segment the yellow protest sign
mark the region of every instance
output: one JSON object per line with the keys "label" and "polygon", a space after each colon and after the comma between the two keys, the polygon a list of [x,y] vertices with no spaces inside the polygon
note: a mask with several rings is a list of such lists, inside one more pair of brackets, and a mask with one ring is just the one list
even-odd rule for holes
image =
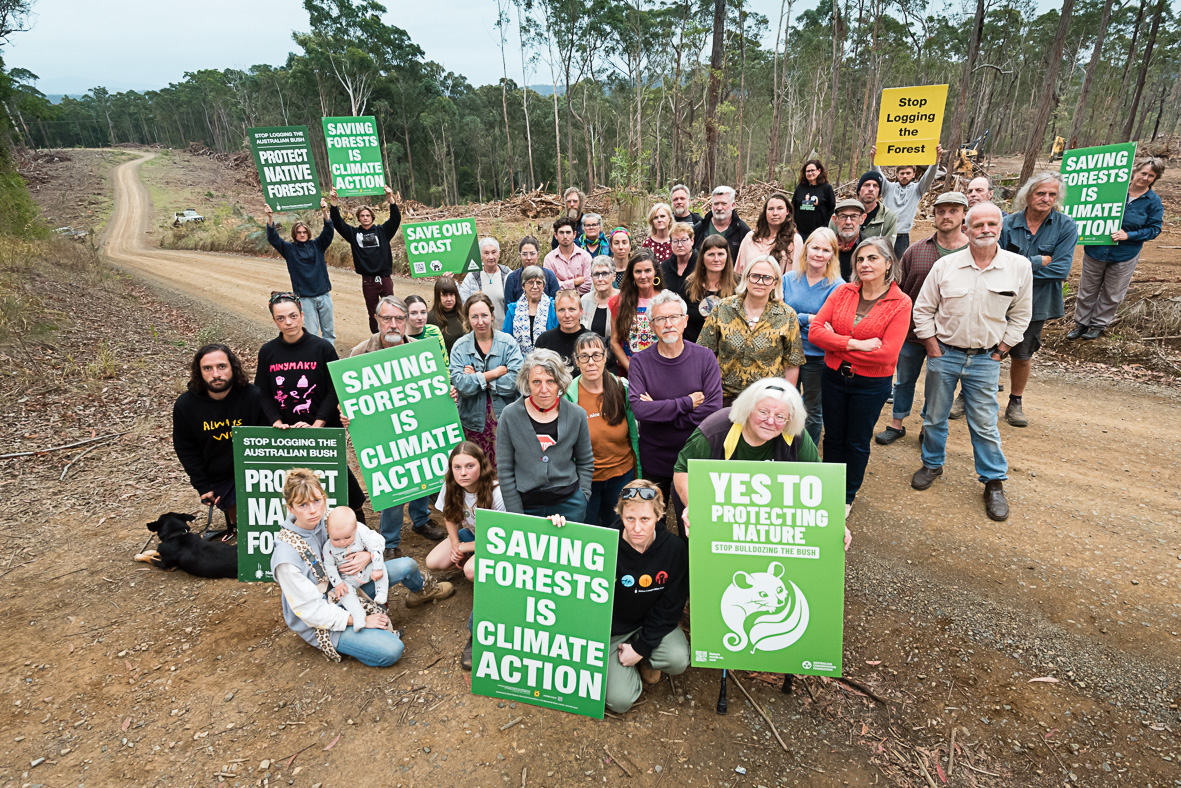
{"label": "yellow protest sign", "polygon": [[946,84],[897,88],[882,89],[876,147],[875,164],[880,166],[915,165],[928,165],[936,163],[937,153],[948,88]]}

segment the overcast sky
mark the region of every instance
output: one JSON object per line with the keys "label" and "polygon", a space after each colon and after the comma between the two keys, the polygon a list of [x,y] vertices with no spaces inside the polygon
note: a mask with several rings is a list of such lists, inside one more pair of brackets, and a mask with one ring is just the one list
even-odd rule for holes
{"label": "overcast sky", "polygon": [[[91,0],[35,0],[32,30],[12,36],[3,56],[7,66],[27,68],[41,78],[36,87],[46,94],[80,94],[99,84],[112,91],[157,89],[182,79],[185,72],[203,69],[245,68],[262,63],[281,66],[290,51],[296,50],[290,31],[308,29],[307,16],[299,0],[206,0],[195,2],[148,0],[99,1]],[[502,66],[494,28],[495,0],[442,0],[431,3],[385,0],[387,22],[405,28],[430,59],[465,77],[475,86],[497,82]],[[752,0],[749,7],[769,18],[773,29],[778,19],[781,0]],[[509,59],[510,78],[520,81],[520,58],[514,46]],[[795,0],[792,15],[816,5],[816,0]],[[548,83],[548,70],[530,75],[530,84]],[[1049,0],[1037,0],[1039,8],[1054,4]]]}

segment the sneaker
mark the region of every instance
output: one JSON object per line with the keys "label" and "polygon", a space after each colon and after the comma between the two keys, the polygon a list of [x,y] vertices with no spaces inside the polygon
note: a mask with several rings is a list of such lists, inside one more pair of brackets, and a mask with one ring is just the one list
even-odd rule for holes
{"label": "sneaker", "polygon": [[1066,339],[1071,340],[1077,340],[1090,330],[1087,326],[1076,323],[1072,330],[1066,334]]}
{"label": "sneaker", "polygon": [[845,511],[846,519],[849,517],[853,504],[851,503],[845,503]]}
{"label": "sneaker", "polygon": [[661,671],[652,667],[645,662],[641,662],[639,669],[642,681],[646,685],[653,685],[661,681],[663,675]]}
{"label": "sneaker", "polygon": [[899,428],[895,428],[888,424],[883,431],[875,435],[875,442],[881,445],[889,445],[907,434],[905,427]]}
{"label": "sneaker", "polygon": [[923,466],[912,475],[911,486],[917,490],[925,490],[931,487],[935,479],[943,474],[943,467],[933,468]]}
{"label": "sneaker", "polygon": [[1102,334],[1105,329],[1102,327],[1090,327],[1081,336],[1082,339],[1088,341],[1098,339]]}
{"label": "sneaker", "polygon": [[963,417],[965,413],[965,406],[962,392],[956,396],[949,414],[949,419],[957,420]]}
{"label": "sneaker", "polygon": [[383,556],[383,561],[389,561],[404,557],[404,554],[399,547],[388,547],[384,549]]}
{"label": "sneaker", "polygon": [[472,670],[473,642],[473,638],[470,634],[469,637],[461,655],[461,666],[463,670],[468,671]]}
{"label": "sneaker", "polygon": [[438,542],[447,537],[447,532],[442,528],[432,519],[427,521],[427,523],[421,526],[412,526],[413,532],[431,541]]}
{"label": "sneaker", "polygon": [[1024,427],[1028,426],[1029,422],[1022,410],[1021,402],[1010,398],[1005,411],[1005,419],[1008,424],[1015,427]]}
{"label": "sneaker", "polygon": [[455,588],[451,583],[444,581],[438,581],[430,572],[422,572],[424,584],[420,591],[411,591],[407,596],[405,603],[406,608],[414,608],[433,601],[449,598],[455,593]]}

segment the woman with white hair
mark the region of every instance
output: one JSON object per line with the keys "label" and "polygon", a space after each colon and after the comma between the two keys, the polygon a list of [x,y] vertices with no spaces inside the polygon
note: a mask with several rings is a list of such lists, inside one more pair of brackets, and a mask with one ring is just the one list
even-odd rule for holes
{"label": "woman with white hair", "polygon": [[570,521],[583,522],[591,492],[594,458],[586,411],[573,402],[562,398],[572,382],[571,372],[557,353],[549,350],[534,350],[526,356],[517,376],[517,387],[523,398],[506,406],[500,416],[497,437],[496,460],[503,500],[508,511],[537,516],[561,515]]}
{"label": "woman with white hair", "polygon": [[863,481],[876,421],[890,393],[897,360],[910,326],[911,300],[896,283],[896,261],[891,243],[883,237],[872,237],[863,241],[854,249],[852,281],[835,289],[810,321],[809,338],[813,345],[825,351],[825,368],[822,373],[821,384],[824,430],[824,458],[826,462],[846,464],[846,515],[848,513]]}
{"label": "woman with white hair", "polygon": [[501,254],[499,242],[495,238],[485,237],[480,240],[479,244],[482,266],[482,270],[469,273],[459,286],[459,299],[461,304],[466,304],[469,297],[475,293],[482,292],[489,297],[493,305],[493,317],[495,325],[502,325],[505,315],[505,284],[511,270],[499,262]]}
{"label": "woman with white hair", "polygon": [[607,256],[599,256],[594,259],[591,270],[592,290],[581,296],[582,316],[582,325],[606,340],[610,340],[612,323],[610,315],[609,302],[618,292],[614,287],[615,267],[613,259]]}
{"label": "woman with white hair", "polygon": [[538,266],[528,266],[521,272],[521,284],[524,292],[517,301],[506,306],[502,331],[517,340],[523,354],[533,350],[538,338],[544,333],[558,325],[553,300],[544,291],[545,280],[542,268]]}

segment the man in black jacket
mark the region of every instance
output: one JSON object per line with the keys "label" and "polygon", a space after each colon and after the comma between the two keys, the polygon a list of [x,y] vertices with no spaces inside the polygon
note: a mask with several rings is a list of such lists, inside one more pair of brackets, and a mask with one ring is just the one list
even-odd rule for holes
{"label": "man in black jacket", "polygon": [[[271,315],[281,334],[259,348],[255,382],[261,394],[261,403],[267,424],[280,429],[314,427],[342,428],[336,395],[328,368],[329,363],[339,358],[333,345],[305,330],[300,298],[290,293],[278,293],[271,297],[269,304]],[[354,511],[359,522],[364,523],[363,507],[365,495],[350,468],[347,472],[348,504]]]}
{"label": "man in black jacket", "polygon": [[355,271],[362,276],[362,288],[369,320],[370,333],[377,333],[378,327],[374,315],[378,301],[384,296],[393,295],[392,271],[393,263],[390,244],[401,223],[401,215],[396,200],[401,198],[387,186],[384,190],[390,209],[390,217],[384,224],[375,224],[375,214],[372,208],[364,205],[355,212],[360,226],[354,227],[345,223],[340,213],[336,189],[328,191],[331,201],[330,218],[335,231],[350,244]]}
{"label": "man in black jacket", "polygon": [[736,260],[741,242],[750,231],[749,226],[739,218],[735,208],[735,189],[723,185],[715,188],[712,193],[712,213],[701,219],[694,228],[694,249],[699,251],[706,238],[711,235],[724,235],[730,248],[732,260]]}
{"label": "man in black jacket", "polygon": [[264,426],[267,422],[262,408],[260,390],[250,383],[237,356],[225,344],[210,344],[202,347],[194,354],[187,390],[176,400],[173,410],[173,442],[176,453],[203,505],[215,505],[225,513],[230,533],[237,527],[232,428],[240,426]]}

